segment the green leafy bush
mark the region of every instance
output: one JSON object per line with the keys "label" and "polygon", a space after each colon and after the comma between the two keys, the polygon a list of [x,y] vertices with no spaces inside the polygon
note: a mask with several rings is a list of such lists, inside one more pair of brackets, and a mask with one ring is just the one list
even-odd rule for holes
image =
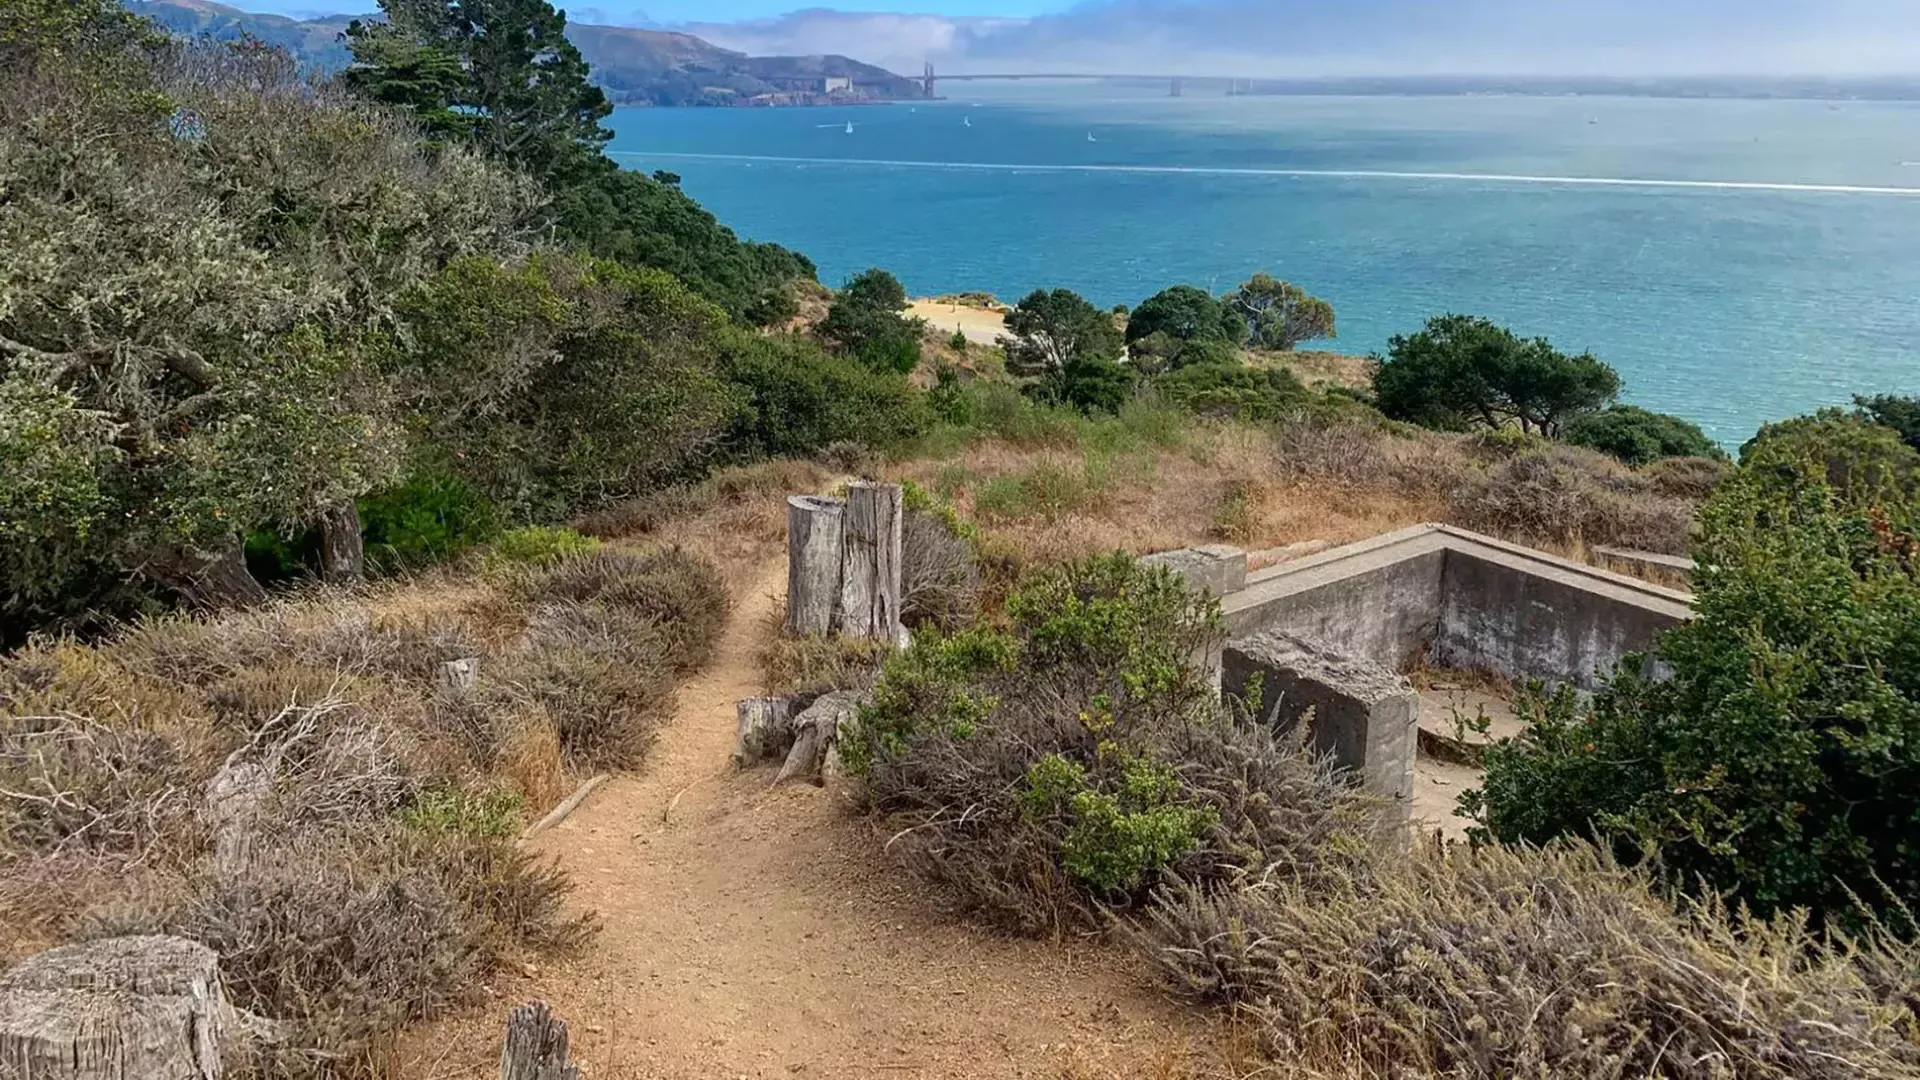
{"label": "green leafy bush", "polygon": [[487,554],[485,562],[489,570],[496,570],[511,567],[537,567],[549,565],[563,558],[591,552],[600,546],[600,541],[563,527],[525,526],[502,533],[494,542]]}
{"label": "green leafy bush", "polygon": [[1897,431],[1908,445],[1920,451],[1920,397],[1882,394],[1870,397],[1855,396],[1855,406],[1874,422]]}
{"label": "green leafy bush", "polygon": [[952,636],[924,635],[887,667],[842,743],[842,754],[876,808],[905,829],[899,848],[915,869],[955,890],[959,897],[1028,930],[1047,929],[1101,907],[1130,908],[1171,875],[1218,881],[1235,867],[1274,864],[1289,878],[1347,873],[1370,825],[1371,804],[1354,796],[1299,749],[1225,711],[1193,657],[1219,634],[1217,606],[1188,592],[1173,575],[1116,555],[1042,571],[1025,580],[1007,600],[1008,630],[976,627]]}
{"label": "green leafy bush", "polygon": [[1725,455],[1697,426],[1677,416],[1652,412],[1635,406],[1615,404],[1605,409],[1577,417],[1565,426],[1561,436],[1564,441],[1608,453],[1629,465],[1642,466],[1663,459],[1679,457],[1715,458]]}
{"label": "green leafy bush", "polygon": [[1663,637],[1655,655],[1671,676],[1651,679],[1629,664],[1587,705],[1565,695],[1536,704],[1527,736],[1490,749],[1485,788],[1467,802],[1491,838],[1534,841],[1600,830],[1616,836],[1623,853],[1650,856],[1676,886],[1719,889],[1762,913],[1803,907],[1821,916],[1851,912],[1858,902],[1900,917],[1920,900],[1920,865],[1911,857],[1920,757],[1920,515],[1898,484],[1914,453],[1882,428],[1862,432],[1840,417],[1824,416],[1769,428],[1701,511],[1695,619]]}
{"label": "green leafy bush", "polygon": [[500,529],[499,516],[492,504],[468,483],[438,469],[420,469],[411,474],[400,486],[363,499],[359,506],[367,557],[376,569],[391,572],[418,569],[447,561],[496,537]]}
{"label": "green leafy bush", "polygon": [[811,455],[838,441],[885,449],[920,435],[930,421],[926,396],[898,373],[874,370],[855,360],[829,355],[805,339],[740,337],[731,342],[722,370],[741,404],[725,441],[734,454],[746,457]]}
{"label": "green leafy bush", "polygon": [[1236,361],[1232,364],[1205,364],[1181,367],[1156,379],[1156,387],[1165,400],[1200,415],[1260,422],[1272,421],[1304,405],[1310,395],[1296,377],[1286,369],[1249,367]]}

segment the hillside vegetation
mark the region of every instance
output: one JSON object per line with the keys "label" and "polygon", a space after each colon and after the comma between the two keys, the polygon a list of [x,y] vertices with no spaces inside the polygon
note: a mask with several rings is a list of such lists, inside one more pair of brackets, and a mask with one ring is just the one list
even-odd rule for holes
{"label": "hillside vegetation", "polygon": [[[0,784],[0,957],[111,933],[178,932],[215,946],[242,1005],[291,1025],[247,1070],[263,1075],[380,1076],[401,1028],[467,1001],[490,972],[582,945],[593,926],[565,909],[566,880],[519,855],[513,838],[577,780],[643,766],[679,681],[706,662],[731,602],[724,582],[780,549],[784,495],[861,475],[912,481],[905,561],[914,644],[904,652],[782,640],[769,656],[779,686],[872,688],[845,760],[898,855],[952,899],[1017,932],[1119,932],[1187,995],[1250,1019],[1274,1067],[1327,1076],[1907,1077],[1920,1072],[1912,1002],[1915,787],[1920,405],[1891,395],[1771,426],[1732,459],[1684,420],[1624,406],[1613,368],[1467,315],[1439,315],[1357,364],[1297,350],[1338,333],[1334,311],[1298,286],[1260,274],[1223,296],[1176,284],[1120,312],[1047,288],[1011,307],[998,346],[928,332],[896,278],[876,268],[827,293],[799,254],[739,240],[663,176],[622,171],[602,153],[608,104],[558,12],[539,0],[501,0],[519,34],[497,34],[462,6],[391,2],[391,21],[350,31],[351,67],[322,82],[260,42],[179,41],[107,0],[0,0]],[[1276,561],[1296,542],[1340,542],[1431,519],[1568,552],[1608,544],[1700,556],[1698,621],[1659,643],[1666,680],[1624,672],[1590,700],[1539,694],[1522,704],[1533,732],[1491,750],[1474,846],[1408,849],[1382,839],[1376,809],[1299,746],[1249,722],[1255,702],[1219,702],[1192,663],[1218,612],[1131,556],[1218,537]],[[215,797],[241,771],[264,780],[240,813]]]}

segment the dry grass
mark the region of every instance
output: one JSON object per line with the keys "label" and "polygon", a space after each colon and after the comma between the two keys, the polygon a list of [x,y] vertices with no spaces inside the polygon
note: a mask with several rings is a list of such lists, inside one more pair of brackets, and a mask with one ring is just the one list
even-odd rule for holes
{"label": "dry grass", "polygon": [[1253,878],[1226,890],[1175,887],[1164,893],[1143,936],[1175,987],[1196,998],[1232,1004],[1260,1022],[1272,1056],[1329,1075],[1380,1078],[1431,1076],[1486,1078],[1911,1078],[1920,1068],[1909,980],[1917,956],[1913,945],[1890,942],[1828,944],[1791,921],[1764,924],[1741,920],[1714,906],[1678,908],[1653,893],[1646,875],[1614,866],[1595,847],[1572,845],[1548,851],[1423,845],[1384,861],[1367,880],[1329,894],[1280,878]]}
{"label": "dry grass", "polygon": [[1251,366],[1266,368],[1280,368],[1290,371],[1309,387],[1335,386],[1359,390],[1371,390],[1377,363],[1372,357],[1314,350],[1297,350],[1289,352],[1256,351],[1248,354]]}
{"label": "dry grass", "polygon": [[[569,787],[568,770],[636,764],[671,705],[674,680],[708,652],[727,608],[717,571],[684,552],[603,550],[445,590],[440,578],[355,597],[317,592],[220,618],[161,618],[94,646],[44,642],[0,659],[0,962],[67,940],[122,933],[183,933],[215,947],[242,1006],[293,1024],[294,1037],[257,1068],[270,1075],[371,1074],[396,1028],[461,1001],[482,974],[523,955],[574,947],[590,928],[561,912],[566,882],[517,853],[513,837]],[[227,762],[259,767],[269,779],[260,802],[233,826],[221,826],[206,798],[209,782]],[[442,662],[476,657],[479,685],[463,693],[440,685]],[[236,829],[254,838],[252,859],[217,864],[215,839]]]}

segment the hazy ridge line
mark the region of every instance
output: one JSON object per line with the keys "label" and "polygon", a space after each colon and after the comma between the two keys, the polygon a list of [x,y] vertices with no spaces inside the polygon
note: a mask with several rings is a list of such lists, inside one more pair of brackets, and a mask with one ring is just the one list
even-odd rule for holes
{"label": "hazy ridge line", "polygon": [[1564,186],[1755,191],[1793,193],[1920,197],[1920,187],[1641,178],[1343,169],[1253,168],[1182,166],[952,162],[679,152],[607,151],[610,156],[686,160],[732,161],[762,163],[989,171],[1066,172],[1295,178],[1419,180],[1506,183]]}

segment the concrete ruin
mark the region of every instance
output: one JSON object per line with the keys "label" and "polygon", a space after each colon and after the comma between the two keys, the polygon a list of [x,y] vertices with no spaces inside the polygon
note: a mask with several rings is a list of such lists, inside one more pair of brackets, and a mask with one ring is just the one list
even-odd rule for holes
{"label": "concrete ruin", "polygon": [[1244,575],[1244,585],[1234,589],[1234,549],[1195,549],[1149,557],[1220,597],[1228,640],[1215,662],[1225,694],[1241,695],[1254,675],[1263,681],[1262,711],[1280,729],[1292,728],[1311,712],[1311,742],[1368,787],[1401,803],[1408,799],[1418,741],[1419,698],[1402,674],[1418,665],[1483,672],[1518,683],[1536,680],[1594,690],[1628,655],[1648,653],[1661,633],[1692,617],[1689,594],[1447,526],[1428,523]]}
{"label": "concrete ruin", "polygon": [[1515,681],[1544,680],[1591,690],[1628,655],[1648,651],[1660,633],[1691,618],[1691,595],[1448,526],[1427,524],[1408,528],[1250,575],[1244,588],[1223,598],[1223,612],[1230,639],[1270,630],[1284,631],[1403,672],[1422,660],[1433,666],[1484,671]]}

